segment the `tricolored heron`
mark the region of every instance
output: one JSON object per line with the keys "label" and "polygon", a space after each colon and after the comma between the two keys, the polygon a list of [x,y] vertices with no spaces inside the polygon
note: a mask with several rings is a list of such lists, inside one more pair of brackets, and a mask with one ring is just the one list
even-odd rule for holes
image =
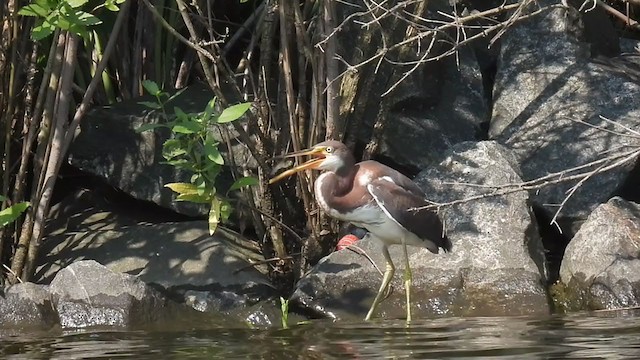
{"label": "tricolored heron", "polygon": [[405,266],[404,277],[406,300],[407,321],[411,321],[410,295],[412,276],[407,251],[407,245],[423,247],[434,253],[438,253],[440,248],[450,252],[451,243],[444,234],[442,223],[436,213],[428,209],[414,210],[416,208],[428,205],[423,192],[415,183],[401,173],[376,161],[365,161],[356,163],[351,151],[342,143],[337,141],[324,141],[308,149],[286,155],[284,157],[313,156],[309,161],[281,173],[270,180],[271,184],[305,169],[315,169],[323,171],[314,184],[314,192],[319,207],[330,216],[336,219],[348,222],[368,230],[371,236],[382,242],[382,252],[386,261],[386,268],[380,288],[364,320],[370,319],[387,291],[390,282],[395,272],[395,267],[388,250],[388,245],[403,245]]}

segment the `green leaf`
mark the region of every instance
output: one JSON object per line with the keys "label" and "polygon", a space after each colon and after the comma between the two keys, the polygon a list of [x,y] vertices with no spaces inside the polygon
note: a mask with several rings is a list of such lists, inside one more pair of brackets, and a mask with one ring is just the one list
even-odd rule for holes
{"label": "green leaf", "polygon": [[67,3],[73,8],[78,8],[88,2],[88,0],[63,0]]}
{"label": "green leaf", "polygon": [[163,186],[169,188],[173,191],[181,195],[190,195],[197,194],[198,192],[196,185],[189,183],[168,183]]}
{"label": "green leaf", "polygon": [[55,26],[50,23],[47,21],[43,21],[33,27],[32,32],[31,34],[34,41],[38,41],[43,39],[51,35],[55,30]]}
{"label": "green leaf", "polygon": [[195,131],[192,127],[188,122],[184,122],[184,123],[174,125],[172,128],[172,132],[182,134],[192,134],[197,132],[197,128]]}
{"label": "green leaf", "polygon": [[206,195],[190,194],[181,194],[176,197],[176,201],[186,201],[196,203],[204,203],[202,204],[210,203],[211,199],[210,196]]}
{"label": "green leaf", "polygon": [[208,220],[209,230],[210,235],[213,235],[220,221],[220,209],[221,203],[220,199],[215,195],[211,200]]}
{"label": "green leaf", "polygon": [[183,148],[175,147],[177,148],[172,148],[165,151],[163,149],[163,156],[171,165],[170,161],[179,161],[179,163],[183,163],[182,160],[187,161],[186,159],[182,159],[174,160],[173,159],[179,156],[187,154],[187,150]]}
{"label": "green leaf", "polygon": [[231,204],[227,201],[223,199],[220,209],[220,217],[222,222],[226,222],[229,218],[231,214],[232,210]]}
{"label": "green leaf", "polygon": [[91,26],[101,24],[102,22],[99,18],[89,13],[82,11],[78,11],[76,15],[78,20],[80,24],[88,26]]}
{"label": "green leaf", "polygon": [[242,177],[234,182],[229,189],[229,191],[233,191],[239,189],[243,187],[256,185],[258,184],[258,180],[256,178],[252,177]]}
{"label": "green leaf", "polygon": [[[209,191],[207,191],[205,178],[201,176],[201,177],[198,178],[196,182],[194,182],[197,187],[197,194],[199,195],[203,195],[207,193],[211,193],[210,194],[213,192]],[[215,194],[215,190],[213,193],[213,194]]]}
{"label": "green leaf", "polygon": [[183,111],[178,107],[174,107],[174,113],[179,120],[184,121],[189,121],[189,116]]}
{"label": "green leaf", "polygon": [[144,132],[150,130],[161,127],[165,127],[167,126],[163,124],[151,123],[147,123],[149,124],[144,124],[134,130],[138,133]]}
{"label": "green leaf", "polygon": [[137,103],[139,104],[149,108],[156,110],[158,110],[162,108],[162,106],[156,102],[145,101],[141,101]]}
{"label": "green leaf", "polygon": [[113,12],[117,12],[119,9],[115,4],[111,3],[105,3],[105,8]]}
{"label": "green leaf", "polygon": [[[170,160],[176,157],[187,153],[187,149],[182,146],[181,142],[176,139],[170,139],[164,142],[162,150],[162,154],[165,159]],[[180,159],[183,160],[185,159]]]}
{"label": "green leaf", "polygon": [[170,160],[163,162],[158,162],[161,164],[170,165],[178,169],[184,169],[190,171],[194,171],[193,165],[187,160],[185,159],[173,159],[175,160]]}
{"label": "green leaf", "polygon": [[237,120],[245,114],[247,110],[251,107],[252,103],[241,103],[229,107],[223,110],[223,111],[216,121],[219,123],[226,123]]}
{"label": "green leaf", "polygon": [[35,16],[46,17],[52,9],[45,9],[44,7],[37,4],[31,4],[26,6],[25,6],[18,11],[19,16],[20,15],[27,16]]}
{"label": "green leaf", "polygon": [[217,143],[213,143],[209,141],[207,141],[204,145],[204,150],[206,155],[208,159],[215,163],[219,165],[224,165],[224,159],[219,151],[217,147]]}
{"label": "green leaf", "polygon": [[187,90],[187,87],[186,87],[179,90],[168,98],[167,101],[171,101],[172,100],[181,94],[186,90]]}
{"label": "green leaf", "polygon": [[215,96],[213,99],[208,102],[205,108],[205,110],[203,114],[203,119],[204,123],[208,123],[215,108],[215,104],[217,100]]}
{"label": "green leaf", "polygon": [[1,211],[0,212],[0,227],[4,227],[17,219],[30,205],[28,202],[20,202],[22,203],[17,203]]}
{"label": "green leaf", "polygon": [[152,95],[155,96],[159,96],[160,92],[161,92],[159,87],[156,82],[155,82],[151,80],[144,80],[142,83],[143,87]]}
{"label": "green leaf", "polygon": [[1,195],[0,196],[0,202],[3,201],[5,201],[7,198],[5,196]]}

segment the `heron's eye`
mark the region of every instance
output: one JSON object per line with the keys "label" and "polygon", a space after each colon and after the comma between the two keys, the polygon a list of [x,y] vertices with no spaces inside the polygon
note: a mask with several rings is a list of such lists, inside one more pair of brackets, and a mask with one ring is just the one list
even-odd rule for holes
{"label": "heron's eye", "polygon": [[334,149],[332,148],[334,147],[328,146],[330,147],[326,147],[325,151],[328,153],[332,153]]}

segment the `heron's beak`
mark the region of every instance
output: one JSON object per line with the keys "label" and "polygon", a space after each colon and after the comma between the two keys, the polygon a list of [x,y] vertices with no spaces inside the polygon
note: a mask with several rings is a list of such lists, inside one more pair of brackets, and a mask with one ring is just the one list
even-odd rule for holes
{"label": "heron's beak", "polygon": [[325,158],[324,151],[322,148],[312,148],[288,154],[283,157],[287,158],[311,155],[315,157],[307,161],[302,164],[285,171],[270,179],[268,184],[272,184],[278,181],[295,174],[296,173],[306,169],[312,169],[316,168],[323,162]]}

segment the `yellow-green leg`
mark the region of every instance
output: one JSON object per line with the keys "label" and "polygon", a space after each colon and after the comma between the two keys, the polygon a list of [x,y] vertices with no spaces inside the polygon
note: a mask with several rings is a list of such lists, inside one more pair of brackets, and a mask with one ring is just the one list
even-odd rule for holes
{"label": "yellow-green leg", "polygon": [[412,319],[411,312],[411,294],[412,274],[410,266],[409,261],[406,242],[405,243],[404,238],[402,242],[405,263],[404,280],[406,295],[406,308],[407,316],[406,321],[410,323]]}
{"label": "yellow-green leg", "polygon": [[395,272],[395,267],[389,254],[387,246],[383,244],[383,254],[385,258],[386,262],[386,268],[383,277],[382,283],[378,292],[365,318],[365,322],[366,321],[370,320],[378,305],[383,299],[387,289],[393,276]]}

